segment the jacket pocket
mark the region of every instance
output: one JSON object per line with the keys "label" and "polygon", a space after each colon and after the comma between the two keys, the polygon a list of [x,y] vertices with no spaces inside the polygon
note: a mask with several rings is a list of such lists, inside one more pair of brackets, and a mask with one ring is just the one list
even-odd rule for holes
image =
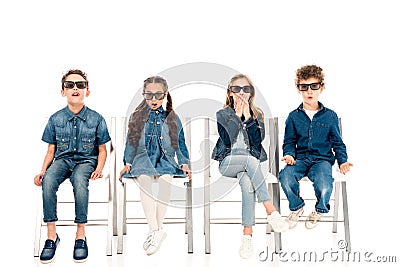
{"label": "jacket pocket", "polygon": [[64,151],[68,150],[69,146],[69,143],[70,139],[68,135],[64,134],[56,134],[57,150],[62,151]]}
{"label": "jacket pocket", "polygon": [[84,151],[89,152],[93,150],[95,141],[95,137],[94,135],[86,134],[84,136],[83,134],[81,138],[82,142],[82,146]]}

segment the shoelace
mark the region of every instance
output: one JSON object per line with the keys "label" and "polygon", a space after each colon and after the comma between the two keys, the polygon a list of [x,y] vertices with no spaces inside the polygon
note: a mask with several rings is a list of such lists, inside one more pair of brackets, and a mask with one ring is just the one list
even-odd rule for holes
{"label": "shoelace", "polygon": [[314,211],[310,214],[309,219],[311,220],[315,223],[316,221],[320,219],[321,215]]}
{"label": "shoelace", "polygon": [[299,209],[298,211],[292,212],[289,214],[288,219],[290,220],[294,220],[294,219],[298,220],[299,215],[301,212]]}
{"label": "shoelace", "polygon": [[80,239],[76,240],[75,244],[75,248],[84,248],[85,246],[85,241]]}
{"label": "shoelace", "polygon": [[242,241],[243,248],[247,250],[250,250],[251,248],[252,243],[250,238],[243,238]]}
{"label": "shoelace", "polygon": [[145,244],[151,244],[155,241],[153,241],[155,236],[155,232],[154,231],[150,233],[147,238],[145,242]]}
{"label": "shoelace", "polygon": [[47,248],[51,248],[55,247],[55,242],[52,240],[49,239],[45,241],[45,246],[43,247]]}

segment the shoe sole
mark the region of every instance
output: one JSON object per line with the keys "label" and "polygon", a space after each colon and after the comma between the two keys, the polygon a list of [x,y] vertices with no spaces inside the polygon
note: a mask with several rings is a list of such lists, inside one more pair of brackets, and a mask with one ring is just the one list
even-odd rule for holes
{"label": "shoe sole", "polygon": [[314,224],[313,224],[310,226],[307,225],[307,220],[305,223],[305,227],[309,230],[311,230],[315,228],[318,224],[318,222]]}
{"label": "shoe sole", "polygon": [[74,259],[72,260],[76,263],[83,263],[87,261],[87,258],[79,260]]}
{"label": "shoe sole", "polygon": [[[52,259],[48,260],[41,260],[39,261],[43,264],[48,264],[53,262],[56,257],[56,253],[55,251],[55,254]],[[58,245],[56,246],[56,250],[57,252],[57,250],[59,247],[61,242],[59,241]]]}
{"label": "shoe sole", "polygon": [[41,260],[39,261],[43,264],[48,264],[53,262],[55,258],[55,255],[52,259],[44,261],[45,260]]}

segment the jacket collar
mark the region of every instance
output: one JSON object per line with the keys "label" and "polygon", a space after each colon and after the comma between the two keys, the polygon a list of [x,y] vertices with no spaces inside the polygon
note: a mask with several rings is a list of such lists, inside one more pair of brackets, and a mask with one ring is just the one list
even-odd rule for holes
{"label": "jacket collar", "polygon": [[[326,107],[320,102],[318,100],[319,108],[318,112],[321,111],[325,112],[326,111]],[[301,103],[296,110],[297,111],[304,111],[303,104],[304,103]]]}
{"label": "jacket collar", "polygon": [[72,113],[67,106],[67,107],[64,108],[64,111],[67,115],[68,120],[72,120],[75,116],[76,117],[84,121],[86,121],[87,111],[87,106],[84,106],[81,111],[77,114]]}

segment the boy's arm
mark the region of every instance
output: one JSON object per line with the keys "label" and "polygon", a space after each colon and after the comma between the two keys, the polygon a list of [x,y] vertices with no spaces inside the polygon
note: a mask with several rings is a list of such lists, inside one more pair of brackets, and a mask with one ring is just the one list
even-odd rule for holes
{"label": "boy's arm", "polygon": [[56,145],[54,144],[49,144],[48,147],[47,152],[44,159],[42,166],[41,172],[34,177],[34,181],[35,185],[40,186],[42,185],[42,181],[44,174],[53,161],[56,148]]}
{"label": "boy's arm", "polygon": [[285,130],[282,148],[283,148],[283,156],[291,156],[294,160],[296,157],[296,146],[297,140],[295,132],[296,132],[295,127],[293,121],[290,117],[290,116],[286,119],[285,126]]}
{"label": "boy's arm", "polygon": [[102,172],[106,161],[107,155],[107,151],[106,146],[107,145],[103,144],[98,146],[99,149],[98,160],[97,166],[95,170],[91,175],[90,179],[94,180],[100,178],[104,177],[103,176]]}
{"label": "boy's arm", "polygon": [[338,116],[337,116],[335,112],[333,115],[335,122],[332,127],[331,130],[331,138],[332,148],[335,154],[335,159],[336,157],[339,166],[344,163],[347,162],[347,157],[346,146],[343,141],[341,135]]}

